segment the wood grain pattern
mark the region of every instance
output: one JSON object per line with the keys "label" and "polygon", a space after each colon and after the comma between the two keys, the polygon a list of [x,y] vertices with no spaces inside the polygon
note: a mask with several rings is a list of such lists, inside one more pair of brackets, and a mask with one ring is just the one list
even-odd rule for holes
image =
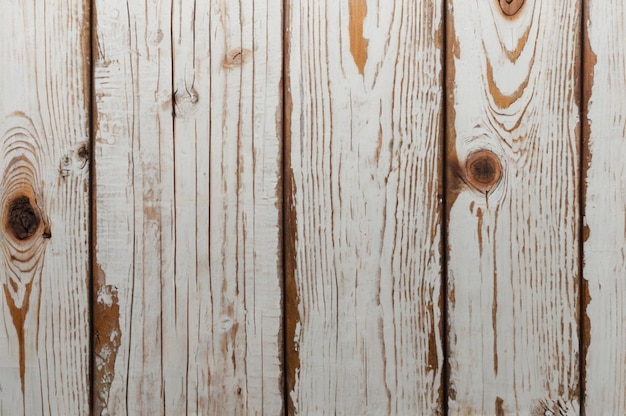
{"label": "wood grain pattern", "polygon": [[0,3],[0,35],[4,41],[0,53],[0,173],[0,323],[0,415],[43,414],[67,414],[86,415],[89,411],[89,325],[88,218],[88,120],[87,115],[88,85],[89,17],[88,1],[72,1],[28,2],[17,5],[7,2]]}
{"label": "wood grain pattern", "polygon": [[[626,271],[626,49],[626,7],[620,1],[458,0],[438,0],[395,2],[360,0],[293,2],[278,0],[93,0],[0,2],[0,92],[0,415],[40,414],[155,415],[341,414],[560,415],[626,414],[626,336],[623,330]],[[93,72],[93,121],[88,113],[91,68]],[[93,293],[89,293],[89,255],[92,260]],[[440,291],[447,275],[447,296]]]}
{"label": "wood grain pattern", "polygon": [[[525,1],[515,14],[505,13],[497,2],[448,0],[448,142],[449,260],[450,414],[579,414],[579,343],[577,310],[579,299],[579,137],[578,79],[580,68],[580,1]],[[474,187],[465,163],[470,154],[480,150],[495,153],[501,165],[502,177],[490,190]]]}
{"label": "wood grain pattern", "polygon": [[96,60],[95,65],[97,210],[95,259],[99,273],[94,295],[107,314],[96,317],[96,379],[95,406],[97,414],[237,414],[280,414],[282,410],[280,214],[281,128],[282,15],[280,1],[197,2],[192,0],[143,2],[96,0]]}
{"label": "wood grain pattern", "polygon": [[626,159],[626,79],[624,75],[626,67],[626,51],[624,47],[626,14],[626,7],[622,1],[601,2],[589,0],[586,4],[586,24],[587,34],[585,54],[584,102],[588,103],[585,137],[587,141],[585,211],[586,234],[587,238],[584,245],[584,274],[588,288],[587,323],[584,343],[588,345],[586,356],[586,391],[585,410],[587,415],[626,414],[626,334],[624,330],[624,321],[626,301],[626,169],[624,163]]}
{"label": "wood grain pattern", "polygon": [[441,69],[442,5],[440,1],[406,2],[288,2],[287,57],[287,189],[289,193],[286,299],[287,309],[287,371],[292,413],[307,415],[435,414],[441,411],[441,371],[443,363],[441,328],[440,202],[442,77]]}

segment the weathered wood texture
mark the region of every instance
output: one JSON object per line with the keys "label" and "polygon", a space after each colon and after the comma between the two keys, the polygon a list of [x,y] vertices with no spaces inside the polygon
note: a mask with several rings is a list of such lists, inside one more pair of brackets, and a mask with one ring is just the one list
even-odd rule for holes
{"label": "weathered wood texture", "polygon": [[626,414],[626,334],[625,330],[626,304],[626,55],[624,44],[626,37],[626,7],[622,1],[595,1],[588,0],[585,26],[587,31],[585,54],[584,103],[588,103],[585,137],[588,145],[588,154],[584,161],[586,170],[585,217],[587,238],[584,245],[584,275],[588,286],[586,315],[585,342],[588,346],[586,357],[586,394],[585,409],[587,415],[611,415]]}
{"label": "weathered wood texture", "polygon": [[[626,413],[626,312],[626,48],[626,7],[620,0],[430,0],[418,1],[150,0],[0,1],[0,174],[0,415],[42,414],[75,415],[246,415],[251,414],[449,415],[616,415]],[[92,293],[89,280],[90,254],[93,274]]]}
{"label": "weathered wood texture", "polygon": [[82,0],[52,1],[42,2],[0,2],[0,36],[3,40],[0,49],[0,170],[0,323],[0,415],[51,414],[83,415],[89,412],[89,296],[88,229],[89,186],[87,101],[89,96],[89,59],[88,2]]}
{"label": "weathered wood texture", "polygon": [[448,183],[450,371],[449,406],[452,414],[578,414],[579,400],[579,231],[579,121],[580,23],[581,1],[536,1],[515,2],[520,10],[506,8],[509,2],[448,0],[447,43],[449,54],[447,62],[448,109],[447,138]]}
{"label": "weathered wood texture", "polygon": [[337,2],[287,2],[287,99],[286,118],[287,174],[284,182],[288,190],[286,303],[287,372],[291,411],[302,415],[431,414],[441,411],[442,330],[440,241],[441,211],[440,188],[441,184],[442,32],[441,1],[399,2],[371,2],[352,0]]}
{"label": "weathered wood texture", "polygon": [[281,117],[282,27],[281,3],[277,0],[195,2],[191,0],[142,2],[115,0],[97,0],[95,11],[95,139],[96,200],[95,290],[95,414],[217,414],[280,414],[283,405],[281,389],[281,280],[280,227]]}

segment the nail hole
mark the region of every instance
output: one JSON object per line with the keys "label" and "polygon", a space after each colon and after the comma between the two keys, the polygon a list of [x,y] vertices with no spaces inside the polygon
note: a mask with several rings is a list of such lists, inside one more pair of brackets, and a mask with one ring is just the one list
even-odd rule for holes
{"label": "nail hole", "polygon": [[23,240],[28,238],[35,234],[40,224],[40,219],[30,201],[28,197],[24,196],[15,199],[9,204],[8,227],[17,240]]}

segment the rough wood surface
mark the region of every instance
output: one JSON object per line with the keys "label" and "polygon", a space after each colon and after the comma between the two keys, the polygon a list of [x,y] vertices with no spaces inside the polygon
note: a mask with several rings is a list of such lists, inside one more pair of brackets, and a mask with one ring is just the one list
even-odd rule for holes
{"label": "rough wood surface", "polygon": [[[222,0],[93,0],[0,3],[0,170],[0,415],[42,414],[77,415],[96,415],[404,414],[497,415],[626,414],[626,336],[623,329],[626,295],[626,52],[624,48],[626,8],[621,1],[509,0],[342,1]],[[93,120],[89,120],[90,56],[93,60]],[[89,255],[92,259],[93,293],[89,294]],[[447,297],[440,291],[447,275]]]}
{"label": "rough wood surface", "polygon": [[442,102],[441,1],[377,2],[352,0],[339,2],[288,2],[287,45],[287,174],[285,181],[289,195],[286,290],[287,372],[291,412],[304,415],[433,414],[441,411],[442,330],[440,242],[441,112]]}
{"label": "rough wood surface", "polygon": [[89,15],[88,2],[82,0],[58,1],[44,2],[0,2],[0,35],[3,40],[0,57],[0,218],[0,415],[64,414],[85,415],[89,413],[89,310],[88,209],[89,186],[87,101],[88,97]]}
{"label": "rough wood surface", "polygon": [[[514,14],[500,7],[505,2],[448,0],[448,136],[449,282],[450,370],[449,402],[450,414],[579,414],[579,342],[577,309],[579,304],[579,129],[580,1],[525,1]],[[484,158],[477,168],[467,162],[478,151],[494,154],[495,159]]]}
{"label": "rough wood surface", "polygon": [[583,163],[586,169],[585,206],[586,240],[584,246],[584,274],[588,288],[586,313],[585,342],[588,346],[586,354],[586,392],[585,409],[587,415],[611,415],[626,414],[626,335],[624,324],[626,301],[626,80],[626,50],[624,46],[626,14],[626,7],[622,1],[587,1],[586,26],[587,33],[585,55],[584,102],[588,104],[585,136],[588,153]]}
{"label": "rough wood surface", "polygon": [[96,179],[96,228],[95,409],[97,414],[189,414],[280,414],[282,409],[280,220],[281,122],[282,18],[279,0],[195,2],[190,0],[150,2],[97,0],[95,9]]}

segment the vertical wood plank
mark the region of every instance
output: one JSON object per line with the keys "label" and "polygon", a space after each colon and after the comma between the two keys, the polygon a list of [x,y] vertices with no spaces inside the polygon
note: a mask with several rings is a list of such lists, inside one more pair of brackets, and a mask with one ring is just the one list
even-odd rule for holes
{"label": "vertical wood plank", "polygon": [[441,371],[443,363],[441,332],[440,200],[442,75],[441,70],[441,1],[387,2],[350,0],[338,2],[288,2],[286,140],[288,201],[286,255],[287,272],[286,289],[287,373],[291,412],[304,415],[341,414],[435,414],[441,412]]}
{"label": "vertical wood plank", "polygon": [[169,284],[173,281],[172,223],[173,199],[173,151],[171,14],[172,6],[170,1],[145,2],[95,1],[94,78],[95,106],[94,113],[95,147],[94,164],[95,187],[94,276],[94,414],[163,414],[165,406],[164,366],[170,362],[163,354],[163,331],[164,321],[163,298],[172,295]]}
{"label": "vertical wood plank", "polygon": [[624,323],[626,300],[626,169],[624,165],[626,158],[626,80],[624,76],[626,65],[626,51],[624,47],[626,14],[626,7],[622,1],[599,2],[591,0],[586,2],[585,79],[583,103],[588,104],[585,136],[588,152],[584,161],[586,170],[585,205],[586,240],[584,244],[584,274],[588,288],[586,313],[585,342],[588,347],[586,354],[586,387],[585,414],[626,414],[626,334],[624,330]]}
{"label": "vertical wood plank", "polygon": [[88,236],[89,142],[87,104],[89,85],[89,11],[88,2],[82,0],[42,2],[0,2],[0,37],[4,40],[0,52],[0,166],[0,265],[0,415],[43,414],[67,414],[86,415],[89,411],[89,297]]}
{"label": "vertical wood plank", "polygon": [[281,1],[257,0],[196,2],[191,0],[147,2],[96,0],[95,78],[96,108],[96,265],[99,272],[96,287],[96,314],[95,405],[97,414],[281,414],[282,408],[281,344],[281,283],[280,220],[282,26]]}
{"label": "vertical wood plank", "polygon": [[447,45],[448,51],[448,173],[449,245],[450,401],[450,414],[579,414],[579,342],[577,309],[579,300],[579,117],[580,1],[477,1],[449,0]]}

